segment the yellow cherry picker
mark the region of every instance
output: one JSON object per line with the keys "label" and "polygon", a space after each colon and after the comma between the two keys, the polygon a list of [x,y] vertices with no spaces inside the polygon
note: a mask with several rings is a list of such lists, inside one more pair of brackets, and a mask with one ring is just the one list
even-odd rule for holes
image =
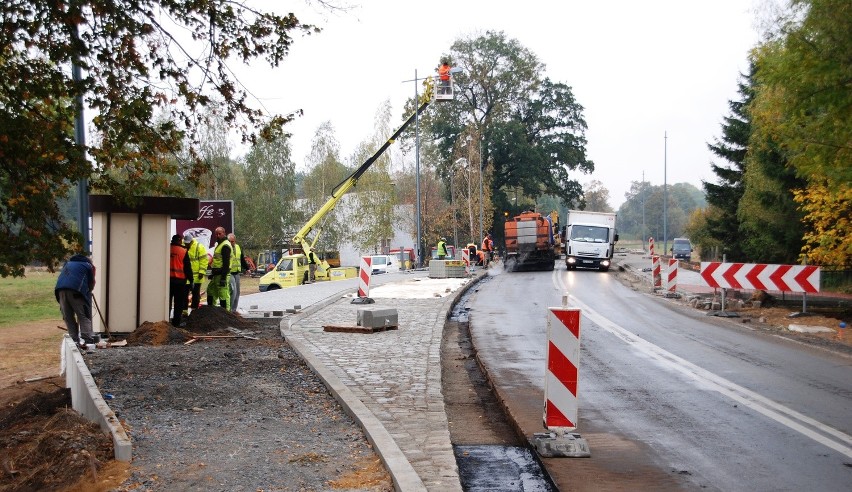
{"label": "yellow cherry picker", "polygon": [[[259,288],[261,292],[299,285],[308,281],[310,265],[313,261],[316,267],[316,278],[325,280],[329,278],[330,267],[326,261],[319,258],[314,249],[321,232],[321,227],[316,227],[334,208],[343,196],[356,185],[359,179],[402,133],[430,104],[434,100],[441,101],[452,100],[452,81],[442,81],[440,95],[436,95],[434,77],[426,77],[424,81],[424,91],[417,102],[418,106],[415,111],[377,151],[350,175],[333,189],[330,197],[320,209],[310,218],[294,236],[291,243],[301,249],[300,253],[282,256],[273,270],[265,274],[259,281]],[[314,231],[313,238],[308,236]]]}

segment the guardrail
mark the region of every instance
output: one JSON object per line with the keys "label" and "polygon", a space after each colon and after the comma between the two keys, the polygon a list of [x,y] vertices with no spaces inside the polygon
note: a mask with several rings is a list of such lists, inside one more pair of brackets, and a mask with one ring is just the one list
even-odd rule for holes
{"label": "guardrail", "polygon": [[110,433],[113,439],[115,460],[131,462],[132,454],[132,447],[130,438],[114,413],[104,400],[81,354],[72,338],[66,334],[63,339],[61,347],[61,368],[66,380],[65,386],[71,390],[72,408],[86,418],[96,423],[105,431]]}

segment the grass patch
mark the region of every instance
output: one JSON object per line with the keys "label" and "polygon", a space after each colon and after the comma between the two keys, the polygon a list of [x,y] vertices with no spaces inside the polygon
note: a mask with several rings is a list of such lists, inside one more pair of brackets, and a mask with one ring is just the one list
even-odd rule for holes
{"label": "grass patch", "polygon": [[54,289],[58,273],[52,273],[41,271],[27,271],[25,278],[0,278],[0,327],[12,325],[24,322],[61,318],[59,307],[54,294]]}

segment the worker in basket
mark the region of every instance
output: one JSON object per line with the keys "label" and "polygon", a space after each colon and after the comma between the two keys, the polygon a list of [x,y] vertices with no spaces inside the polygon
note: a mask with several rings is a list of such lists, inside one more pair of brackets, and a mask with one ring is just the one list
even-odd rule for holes
{"label": "worker in basket", "polygon": [[450,84],[450,72],[451,68],[447,59],[443,59],[440,66],[437,68],[439,81],[439,85],[438,92],[441,94],[449,94]]}

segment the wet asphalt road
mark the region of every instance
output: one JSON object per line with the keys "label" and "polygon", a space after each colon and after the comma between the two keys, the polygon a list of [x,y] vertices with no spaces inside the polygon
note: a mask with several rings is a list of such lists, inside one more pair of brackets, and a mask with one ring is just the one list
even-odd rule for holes
{"label": "wet asphalt road", "polygon": [[750,330],[748,326],[708,317],[665,300],[622,286],[613,272],[567,271],[561,263],[554,272],[530,272],[500,273],[481,285],[471,302],[471,332],[480,357],[513,414],[528,436],[541,431],[547,306],[560,306],[567,291],[570,306],[582,308],[579,390],[579,431],[590,443],[592,459],[550,459],[545,461],[561,490],[635,489],[782,490],[848,490],[852,471],[852,358]]}

